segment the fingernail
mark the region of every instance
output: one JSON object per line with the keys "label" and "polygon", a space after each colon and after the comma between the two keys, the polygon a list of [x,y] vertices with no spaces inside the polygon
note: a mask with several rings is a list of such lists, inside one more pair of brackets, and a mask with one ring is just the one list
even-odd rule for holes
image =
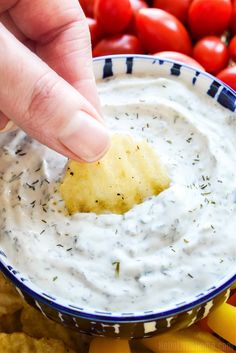
{"label": "fingernail", "polygon": [[0,133],[2,133],[6,132],[10,130],[14,127],[14,125],[13,121],[9,120],[3,129],[0,129]]}
{"label": "fingernail", "polygon": [[60,134],[59,139],[66,147],[84,161],[89,162],[93,162],[97,160],[103,156],[107,150],[109,146],[110,139],[109,134],[107,130],[102,124],[92,117],[83,111],[80,111],[71,118],[68,123],[63,129]]}

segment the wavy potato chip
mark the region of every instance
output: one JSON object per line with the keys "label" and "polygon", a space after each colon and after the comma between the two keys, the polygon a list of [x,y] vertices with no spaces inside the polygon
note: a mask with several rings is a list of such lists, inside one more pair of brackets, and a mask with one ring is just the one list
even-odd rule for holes
{"label": "wavy potato chip", "polygon": [[20,320],[21,310],[18,310],[12,314],[4,315],[0,317],[0,332],[3,333],[9,333],[18,332],[22,331],[21,321]]}
{"label": "wavy potato chip", "polygon": [[18,333],[8,334],[0,333],[0,353],[76,353],[65,346],[63,342],[51,339],[45,339],[45,338],[38,340],[34,338],[30,337],[23,333]]}
{"label": "wavy potato chip", "polygon": [[23,301],[22,299],[12,284],[6,279],[5,278],[1,272],[0,274],[0,317],[3,315],[11,314],[17,311],[23,307]]}
{"label": "wavy potato chip", "polygon": [[135,141],[131,136],[115,134],[112,139],[111,147],[107,154],[99,161],[91,164],[69,161],[64,179],[61,185],[60,190],[67,209],[70,214],[78,212],[94,212],[98,214],[111,212],[121,214],[129,210],[135,205],[140,203],[146,198],[155,195],[157,195],[169,186],[170,180],[164,167],[161,163],[153,148],[145,141]]}
{"label": "wavy potato chip", "polygon": [[24,308],[21,313],[21,317],[22,331],[27,334],[35,338],[48,338],[59,339],[63,341],[67,346],[80,352],[84,352],[88,347],[91,340],[90,337],[73,331],[53,321],[48,319],[42,315],[39,311],[30,306],[25,304]]}

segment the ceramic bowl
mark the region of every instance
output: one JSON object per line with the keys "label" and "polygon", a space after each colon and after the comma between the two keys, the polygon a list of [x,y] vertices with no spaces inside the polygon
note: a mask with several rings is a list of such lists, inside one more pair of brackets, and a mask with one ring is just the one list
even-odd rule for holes
{"label": "ceramic bowl", "polygon": [[[81,332],[94,335],[128,339],[148,337],[165,332],[171,329],[178,329],[186,327],[201,319],[227,299],[230,287],[236,280],[236,271],[227,274],[211,287],[187,300],[185,298],[170,309],[165,311],[125,312],[116,313],[99,311],[95,309],[91,310],[70,303],[65,299],[49,294],[31,283],[9,263],[8,256],[0,248],[0,268],[5,275],[13,282],[20,294],[25,298],[27,302],[41,311],[43,315],[49,318]],[[236,105],[236,93],[217,79],[190,66],[168,60],[158,59],[157,57],[136,55],[134,56],[119,56],[102,57],[94,60],[94,70],[97,79],[102,79],[106,80],[116,75],[123,74],[127,75],[148,73],[158,77],[173,77],[178,80],[186,82],[189,84],[192,90],[208,96],[218,104],[231,111],[235,111]]]}

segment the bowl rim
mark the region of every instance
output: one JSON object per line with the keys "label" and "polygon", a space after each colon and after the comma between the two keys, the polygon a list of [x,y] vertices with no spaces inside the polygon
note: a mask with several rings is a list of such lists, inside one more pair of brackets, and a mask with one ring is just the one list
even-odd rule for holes
{"label": "bowl rim", "polygon": [[157,55],[135,54],[115,54],[113,55],[106,55],[93,58],[93,62],[97,63],[95,62],[103,61],[106,59],[110,59],[114,60],[119,59],[124,59],[129,58],[138,59],[149,60],[147,61],[154,60],[158,61],[162,64],[166,62],[172,64],[178,64],[182,67],[183,67],[187,68],[208,78],[209,78],[215,82],[219,83],[221,87],[224,87],[229,91],[236,97],[236,91],[233,89],[227,84],[212,74],[211,74],[206,71],[204,71],[199,68],[187,63],[176,60],[168,59],[169,58],[158,57],[158,53]]}
{"label": "bowl rim", "polygon": [[[32,286],[38,290],[33,289],[26,285],[27,281],[23,278],[19,276],[19,271],[14,270],[13,266],[7,265],[2,260],[6,256],[3,251],[0,250],[0,270],[5,276],[9,278],[16,287],[31,297],[35,300],[59,312],[70,316],[87,319],[97,322],[105,322],[113,324],[119,323],[146,322],[174,316],[178,314],[186,312],[200,305],[208,302],[215,297],[229,288],[236,280],[236,271],[229,274],[229,277],[221,285],[215,286],[203,291],[194,297],[196,299],[189,302],[184,302],[177,304],[171,308],[163,311],[151,310],[132,313],[124,313],[100,311],[93,308],[86,309],[77,307],[76,304],[72,305],[63,305],[55,301],[55,294],[47,295],[46,293],[40,294],[42,291],[38,286],[34,285]],[[234,96],[236,104],[236,92],[226,84],[217,78],[208,73],[201,70],[191,65],[186,64],[176,60],[158,58],[158,56],[137,54],[122,54],[120,55],[110,55],[99,57],[93,59],[93,63],[103,62],[107,59],[116,60],[125,60],[129,58],[145,60],[157,60],[160,64],[167,63],[172,65],[177,64],[182,67],[187,68],[198,74],[205,76],[213,82],[217,82],[221,88],[225,88]],[[59,299],[65,300],[65,298],[56,297]],[[34,283],[30,282],[31,286]]]}
{"label": "bowl rim", "polygon": [[91,312],[85,309],[73,309],[69,306],[59,304],[53,301],[48,294],[47,297],[43,296],[20,281],[0,262],[0,270],[20,291],[20,295],[24,292],[38,302],[47,306],[61,313],[74,317],[85,319],[89,319],[90,321],[111,323],[111,324],[134,323],[154,321],[170,317],[176,316],[176,315],[190,311],[194,308],[207,303],[221,293],[230,288],[230,287],[236,280],[236,274],[231,277],[219,287],[209,288],[209,293],[204,295],[198,299],[192,301],[186,304],[181,305],[175,308],[166,310],[161,312],[156,312],[153,310],[141,313],[137,312],[137,314],[127,313],[124,315],[112,314],[105,312],[94,310]]}

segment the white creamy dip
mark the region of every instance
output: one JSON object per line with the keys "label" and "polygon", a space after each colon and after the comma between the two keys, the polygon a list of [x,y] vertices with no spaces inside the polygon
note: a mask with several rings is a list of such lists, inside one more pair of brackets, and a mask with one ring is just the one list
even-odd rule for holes
{"label": "white creamy dip", "polygon": [[[146,139],[155,149],[168,170],[171,180],[171,187],[159,195],[146,200],[123,215],[111,214],[99,215],[87,213],[65,216],[63,202],[58,192],[60,179],[63,175],[66,159],[30,138],[21,131],[0,136],[0,245],[10,259],[14,267],[49,294],[54,294],[80,306],[112,311],[123,311],[164,309],[203,291],[232,271],[236,264],[235,230],[236,226],[236,115],[218,105],[212,98],[198,94],[174,79],[157,79],[150,76],[144,77],[122,76],[98,83],[105,118],[111,130],[128,133],[139,139]],[[117,262],[120,267],[119,276],[116,271]]]}

